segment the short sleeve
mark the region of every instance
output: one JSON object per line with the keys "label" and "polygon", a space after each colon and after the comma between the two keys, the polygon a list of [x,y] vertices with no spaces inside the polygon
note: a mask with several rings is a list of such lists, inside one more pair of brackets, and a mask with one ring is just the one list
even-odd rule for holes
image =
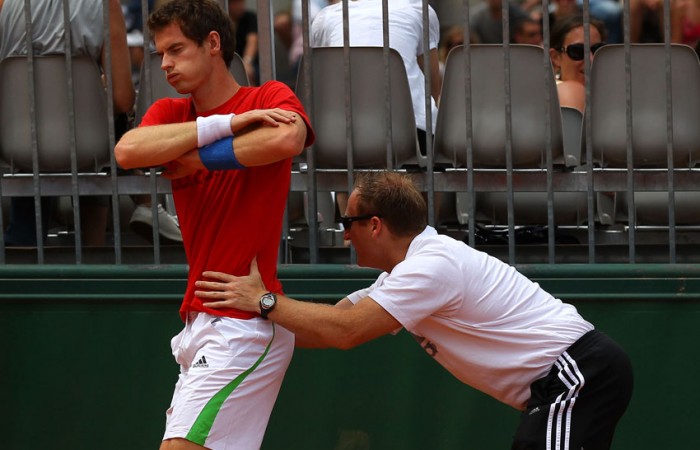
{"label": "short sleeve", "polygon": [[149,126],[185,122],[187,121],[190,108],[189,98],[180,98],[176,99],[170,98],[163,98],[155,101],[147,110],[138,126]]}
{"label": "short sleeve", "polygon": [[260,88],[265,89],[265,108],[280,108],[289,111],[297,112],[301,116],[305,123],[307,128],[305,147],[311,146],[315,139],[315,135],[308,117],[299,99],[288,86],[283,83],[276,81],[269,81]]}
{"label": "short sleeve", "polygon": [[388,274],[386,272],[382,273],[372,285],[366,288],[356,291],[351,294],[347,296],[348,300],[355,304],[362,299],[370,295],[370,294],[377,286],[381,284]]}
{"label": "short sleeve", "polygon": [[432,7],[428,5],[429,17],[429,41],[430,49],[437,49],[439,45],[440,35],[440,26],[438,17],[436,13]]}
{"label": "short sleeve", "polygon": [[441,255],[427,255],[408,258],[396,266],[383,282],[370,292],[369,296],[378,303],[407,329],[411,329],[424,319],[434,314],[443,314],[448,315],[458,307],[462,300],[462,277],[449,259]]}

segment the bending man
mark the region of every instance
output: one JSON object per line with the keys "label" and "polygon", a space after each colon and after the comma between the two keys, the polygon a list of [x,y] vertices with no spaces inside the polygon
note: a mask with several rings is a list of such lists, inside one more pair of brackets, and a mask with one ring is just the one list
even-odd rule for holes
{"label": "bending man", "polygon": [[413,335],[426,352],[461,381],[523,412],[513,443],[513,450],[575,449],[600,450],[610,448],[616,425],[629,403],[633,385],[631,364],[625,352],[612,340],[581,317],[573,306],[556,299],[508,265],[453,238],[441,235],[426,224],[426,206],[421,194],[406,176],[388,171],[359,176],[344,218],[345,236],[356,248],[359,265],[384,270],[372,287],[351,294],[334,306],[308,303],[270,294],[261,280],[255,262],[251,267],[251,274],[243,277],[208,271],[203,276],[216,281],[198,281],[196,295],[212,308],[233,307],[252,312],[264,311],[268,318],[294,332],[299,342],[310,346],[348,349],[403,327]]}

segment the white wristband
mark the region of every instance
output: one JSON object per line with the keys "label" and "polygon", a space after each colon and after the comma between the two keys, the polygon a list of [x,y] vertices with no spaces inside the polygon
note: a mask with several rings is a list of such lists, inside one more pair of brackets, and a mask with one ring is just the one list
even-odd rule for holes
{"label": "white wristband", "polygon": [[197,133],[198,147],[200,148],[226,137],[233,136],[233,133],[231,129],[231,121],[235,114],[231,113],[232,114],[218,115],[213,115],[206,117],[199,117],[196,119],[197,127]]}

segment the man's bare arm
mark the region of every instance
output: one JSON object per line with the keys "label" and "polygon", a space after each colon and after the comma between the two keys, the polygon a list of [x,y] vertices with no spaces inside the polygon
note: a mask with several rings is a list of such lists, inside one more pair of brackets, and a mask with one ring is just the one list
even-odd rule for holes
{"label": "man's bare arm", "polygon": [[[310,346],[320,348],[330,347],[349,349],[402,327],[399,322],[370,297],[365,297],[354,305],[346,299],[342,300],[335,306],[298,301],[278,294],[276,307],[269,313],[268,318],[295,333],[301,346]],[[259,300],[266,290],[260,278],[255,261],[252,262],[250,276],[238,277],[218,272],[204,272],[203,278],[216,281],[198,281],[195,295],[205,301],[205,306],[216,309],[227,308],[235,308],[246,311],[259,312]]]}
{"label": "man's bare arm", "polygon": [[247,167],[261,166],[299,155],[303,151],[307,133],[306,123],[294,112],[293,120],[288,123],[281,123],[277,126],[273,127],[262,124],[248,132],[243,133],[235,137],[233,143],[236,159],[243,165]]}
{"label": "man's bare arm", "polygon": [[[309,340],[300,334],[295,334],[295,347],[302,348],[319,348],[320,346],[318,342],[314,342],[313,340]],[[350,307],[354,305],[346,299],[343,299],[334,306],[337,308]]]}
{"label": "man's bare arm", "polygon": [[[439,55],[437,49],[430,49],[430,73],[431,79],[430,92],[432,97],[438,104],[440,99],[442,84],[442,80],[439,69]],[[426,69],[424,66],[424,59],[423,55],[419,55],[417,59],[420,67],[425,74]]]}
{"label": "man's bare arm", "polygon": [[[130,111],[133,107],[135,98],[135,92],[132,80],[131,66],[127,44],[126,31],[126,27],[124,18],[119,0],[110,0],[109,4],[111,55],[112,90],[113,94],[113,105],[115,112],[122,113]],[[106,52],[104,47],[102,53],[102,66],[106,68]]]}
{"label": "man's bare arm", "polygon": [[[297,113],[278,109],[270,110],[254,110],[235,115],[231,120],[231,129],[234,134],[234,147],[237,158],[244,165],[248,166],[268,164],[302,152],[306,133],[305,123],[299,118]],[[193,121],[182,123],[139,127],[131,130],[122,137],[115,147],[115,157],[122,168],[152,167],[161,166],[177,159],[190,152],[197,150],[197,124]],[[199,160],[191,156],[183,163],[187,164]],[[251,152],[260,154],[246,155]],[[257,124],[257,128],[248,128]],[[239,131],[241,136],[235,136]]]}
{"label": "man's bare arm", "polygon": [[281,325],[294,333],[301,342],[302,346],[318,348],[331,348],[349,349],[391,332],[401,327],[399,322],[370,297],[365,298],[348,308],[313,303],[294,300],[283,296],[278,296],[277,305],[273,311],[269,313],[268,318]]}

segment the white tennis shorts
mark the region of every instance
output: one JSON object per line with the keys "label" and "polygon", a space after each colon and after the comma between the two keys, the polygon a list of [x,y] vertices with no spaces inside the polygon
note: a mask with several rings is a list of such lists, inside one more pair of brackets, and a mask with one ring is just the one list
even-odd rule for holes
{"label": "white tennis shorts", "polygon": [[294,344],[294,335],[281,326],[260,318],[245,320],[214,316],[206,313],[189,313],[185,327],[171,342],[173,354],[181,369],[170,408],[166,411],[166,430],[163,439],[183,438],[213,450],[256,450],[260,448],[268,421],[285,373],[292,356]]}

